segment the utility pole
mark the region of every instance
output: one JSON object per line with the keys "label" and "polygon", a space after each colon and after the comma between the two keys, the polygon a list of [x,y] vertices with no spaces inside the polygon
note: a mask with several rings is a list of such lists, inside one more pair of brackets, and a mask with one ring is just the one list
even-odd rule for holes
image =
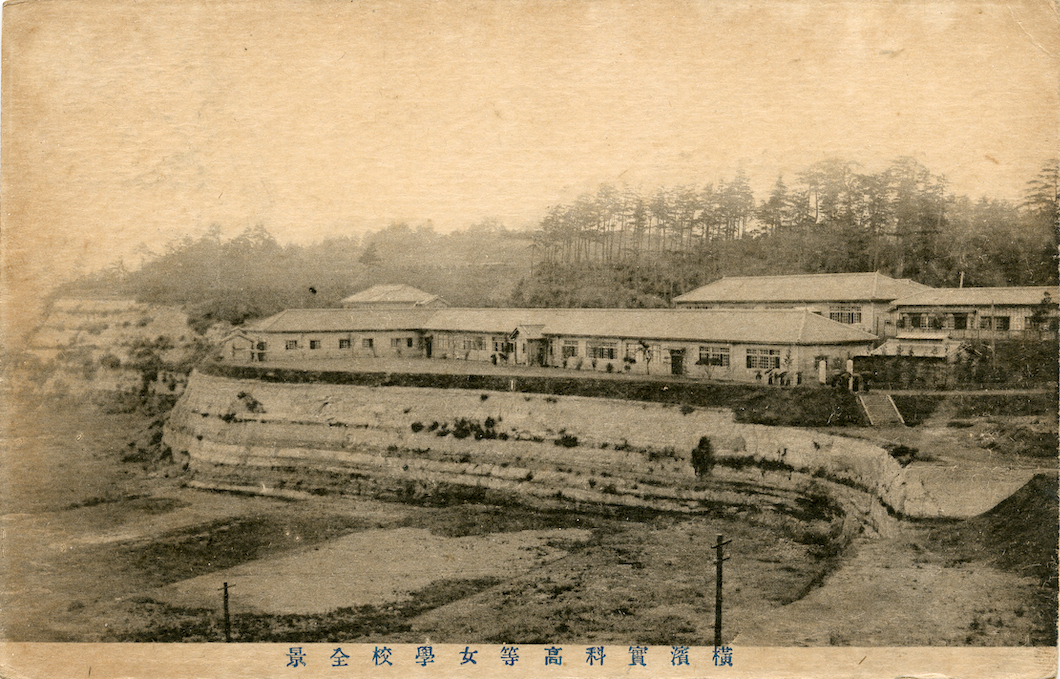
{"label": "utility pole", "polygon": [[723,557],[723,549],[724,545],[731,543],[732,539],[726,540],[723,539],[723,534],[717,534],[717,542],[713,547],[716,551],[716,595],[715,610],[714,643],[715,648],[722,647],[722,615],[723,593],[723,563],[728,557]]}
{"label": "utility pole", "polygon": [[231,643],[231,631],[229,609],[229,584],[225,581],[223,584],[223,605],[224,625],[225,643]]}

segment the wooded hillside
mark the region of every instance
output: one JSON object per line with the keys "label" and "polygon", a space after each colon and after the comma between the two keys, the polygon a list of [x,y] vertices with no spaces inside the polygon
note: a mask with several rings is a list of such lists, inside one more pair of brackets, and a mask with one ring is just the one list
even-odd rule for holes
{"label": "wooded hillside", "polygon": [[450,234],[437,233],[430,222],[414,226],[397,222],[379,232],[335,238],[311,245],[280,245],[263,224],[249,229],[235,239],[223,240],[219,226],[197,240],[189,237],[170,243],[163,253],[147,253],[140,269],[130,272],[120,264],[62,288],[61,293],[119,292],[145,302],[187,305],[201,324],[216,319],[237,323],[287,308],[337,306],[343,297],[378,283],[405,283],[439,295],[454,305],[666,307],[673,297],[723,276],[875,271],[936,286],[971,286],[1057,284],[1058,164],[1051,160],[1029,182],[1021,203],[985,198],[976,200],[948,193],[945,179],[911,158],[901,158],[879,173],[862,172],[855,163],[836,159],[817,163],[788,181],[779,176],[768,196],[756,202],[747,177],[740,171],[719,185],[662,187],[647,193],[609,185],[548,210],[534,230],[514,231],[491,219]]}

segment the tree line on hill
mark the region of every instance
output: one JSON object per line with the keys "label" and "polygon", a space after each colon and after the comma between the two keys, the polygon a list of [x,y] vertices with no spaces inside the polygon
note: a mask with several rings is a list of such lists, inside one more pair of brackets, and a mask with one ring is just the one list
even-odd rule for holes
{"label": "tree line on hill", "polygon": [[688,186],[657,188],[651,195],[607,185],[568,204],[550,207],[534,235],[541,262],[532,278],[519,285],[513,303],[532,306],[662,306],[679,294],[726,275],[753,275],[877,271],[935,286],[975,286],[1053,284],[1057,282],[1058,162],[1052,159],[1028,182],[1022,203],[985,198],[976,200],[947,193],[945,180],[911,158],[901,158],[879,173],[861,173],[853,163],[836,159],[818,162],[799,174],[791,187],[779,176],[768,197],[756,204],[746,177],[739,171],[732,180],[698,189]]}
{"label": "tree line on hill", "polygon": [[839,160],[821,161],[798,174],[790,186],[780,176],[767,197],[757,202],[743,172],[717,185],[661,187],[648,194],[606,185],[569,203],[550,208],[533,231],[510,230],[489,218],[464,230],[440,235],[429,221],[415,226],[400,222],[373,233],[333,237],[312,245],[280,244],[262,224],[226,240],[217,225],[199,238],[186,237],[170,243],[160,254],[143,250],[141,267],[130,271],[121,263],[61,287],[57,294],[123,293],[144,302],[187,306],[197,327],[218,320],[239,323],[294,307],[335,307],[349,294],[379,283],[405,283],[442,296],[455,306],[666,307],[675,296],[723,276],[877,271],[937,286],[1032,285],[1057,283],[1058,165],[1051,160],[1029,181],[1022,203],[984,198],[975,201],[947,193],[945,180],[911,158],[901,158],[877,174],[860,172],[855,163]]}
{"label": "tree line on hill", "polygon": [[187,236],[169,243],[161,253],[144,252],[141,267],[131,271],[121,263],[61,286],[53,295],[57,296],[124,294],[145,303],[186,306],[193,326],[200,330],[217,320],[237,324],[276,313],[286,308],[315,308],[338,307],[345,296],[379,283],[405,283],[444,297],[452,304],[471,306],[498,305],[507,302],[516,281],[529,271],[531,242],[527,233],[509,230],[496,220],[486,219],[464,230],[446,234],[437,233],[429,222],[414,227],[400,221],[376,232],[335,237],[310,245],[280,244],[263,224],[249,227],[236,237],[226,239],[217,225],[198,238]]}

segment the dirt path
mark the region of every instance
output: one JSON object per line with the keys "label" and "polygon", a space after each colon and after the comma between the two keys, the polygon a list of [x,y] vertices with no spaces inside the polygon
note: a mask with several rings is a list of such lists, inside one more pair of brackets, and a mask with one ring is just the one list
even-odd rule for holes
{"label": "dirt path", "polygon": [[[853,427],[828,429],[829,433],[867,439],[878,445],[903,446],[917,450],[917,459],[904,469],[910,480],[920,481],[945,516],[952,518],[968,518],[985,512],[1012,494],[1038,473],[1057,474],[1059,459],[1016,455],[979,446],[984,429],[989,427],[988,418],[968,418],[966,427],[950,427],[955,408],[954,404],[943,401],[937,410],[920,425],[913,427],[897,426],[881,428]],[[1034,417],[1009,418],[1014,421],[1039,419]]]}
{"label": "dirt path", "polygon": [[949,555],[934,552],[924,545],[923,528],[906,525],[899,535],[889,538],[857,541],[843,566],[815,590],[802,599],[755,619],[739,633],[733,644],[756,646],[826,646],[830,645],[883,646],[982,645],[991,646],[1030,645],[1040,623],[1032,613],[1034,597],[1043,595],[1032,581],[981,563],[955,563]]}

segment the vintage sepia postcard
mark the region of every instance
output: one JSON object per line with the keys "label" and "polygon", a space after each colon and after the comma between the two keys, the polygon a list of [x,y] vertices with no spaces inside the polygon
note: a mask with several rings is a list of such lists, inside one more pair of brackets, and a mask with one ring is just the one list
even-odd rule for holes
{"label": "vintage sepia postcard", "polygon": [[0,678],[394,677],[1048,677],[1057,671],[1058,440],[1060,9],[1050,0],[645,1],[11,0],[3,4],[0,93]]}

